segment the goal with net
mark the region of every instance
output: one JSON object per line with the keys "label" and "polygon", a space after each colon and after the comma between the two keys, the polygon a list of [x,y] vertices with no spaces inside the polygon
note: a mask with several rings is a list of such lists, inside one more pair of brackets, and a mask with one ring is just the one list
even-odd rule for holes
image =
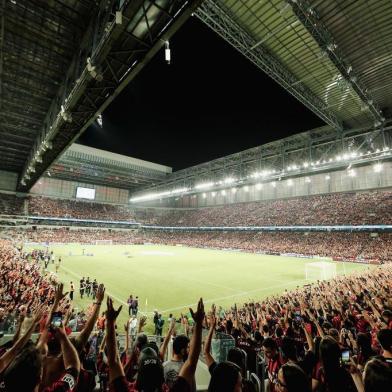
{"label": "goal with net", "polygon": [[112,245],[113,243],[113,241],[111,240],[96,240],[95,243],[95,245]]}
{"label": "goal with net", "polygon": [[320,280],[331,279],[336,277],[336,263],[332,262],[322,261],[316,261],[318,262],[305,263],[305,280]]}

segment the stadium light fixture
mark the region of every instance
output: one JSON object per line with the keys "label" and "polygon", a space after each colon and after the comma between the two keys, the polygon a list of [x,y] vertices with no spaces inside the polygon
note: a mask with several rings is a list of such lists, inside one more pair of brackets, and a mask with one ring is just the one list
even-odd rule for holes
{"label": "stadium light fixture", "polygon": [[233,194],[235,194],[237,190],[236,188],[232,188],[232,190],[231,190]]}
{"label": "stadium light fixture", "polygon": [[306,183],[311,183],[311,179],[308,177],[306,177],[305,180]]}
{"label": "stadium light fixture", "polygon": [[216,192],[212,192],[211,195],[213,198],[216,196]]}
{"label": "stadium light fixture", "polygon": [[225,196],[226,195],[226,191],[224,190],[222,190],[221,193],[222,196]]}
{"label": "stadium light fixture", "polygon": [[294,180],[290,179],[287,181],[287,185],[289,186],[293,186],[293,181]]}
{"label": "stadium light fixture", "polygon": [[258,183],[256,185],[256,190],[261,190],[262,188],[262,184]]}
{"label": "stadium light fixture", "polygon": [[329,181],[331,179],[330,175],[326,175],[325,178],[326,181]]}
{"label": "stadium light fixture", "polygon": [[226,178],[222,181],[226,184],[230,184],[236,181],[236,179],[231,177],[227,177],[229,178]]}
{"label": "stadium light fixture", "polygon": [[246,193],[247,192],[249,191],[249,187],[248,186],[244,186],[243,189]]}
{"label": "stadium light fixture", "polygon": [[309,167],[309,163],[308,162],[304,162],[303,165],[304,169],[305,168]]}
{"label": "stadium light fixture", "polygon": [[383,165],[380,163],[376,163],[373,167],[374,172],[377,173],[381,172],[383,169]]}
{"label": "stadium light fixture", "polygon": [[276,183],[274,180],[272,183],[271,181],[271,186],[275,188],[276,188]]}
{"label": "stadium light fixture", "polygon": [[351,169],[348,171],[348,175],[351,177],[355,177],[356,175],[356,174],[355,170]]}
{"label": "stadium light fixture", "polygon": [[195,185],[194,189],[204,189],[209,188],[215,185],[214,184],[213,182],[208,182],[206,183],[202,183]]}
{"label": "stadium light fixture", "polygon": [[169,41],[165,41],[165,59],[168,65],[169,64],[171,63],[171,52],[170,48]]}
{"label": "stadium light fixture", "polygon": [[97,123],[101,128],[103,127],[103,123],[102,114],[99,114],[97,117]]}
{"label": "stadium light fixture", "polygon": [[204,200],[207,196],[206,193],[203,193],[202,196]]}

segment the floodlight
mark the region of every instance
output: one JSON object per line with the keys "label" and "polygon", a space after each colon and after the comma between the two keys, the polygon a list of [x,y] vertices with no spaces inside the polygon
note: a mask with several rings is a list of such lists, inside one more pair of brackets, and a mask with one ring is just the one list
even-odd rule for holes
{"label": "floodlight", "polygon": [[165,41],[165,59],[168,64],[172,63],[171,62],[171,52],[169,44],[169,41]]}
{"label": "floodlight", "polygon": [[247,192],[249,191],[249,187],[248,186],[244,186],[243,189],[246,193]]}
{"label": "floodlight", "polygon": [[215,197],[216,196],[216,192],[212,192],[211,195],[213,197]]}
{"label": "floodlight", "polygon": [[329,176],[331,175],[326,175],[325,178],[325,180],[329,181],[331,177]]}
{"label": "floodlight", "polygon": [[275,188],[276,187],[276,183],[274,180],[272,183],[271,181],[271,186]]}
{"label": "floodlight", "polygon": [[305,180],[306,183],[311,183],[311,179],[308,177],[306,177]]}
{"label": "floodlight", "polygon": [[236,188],[232,188],[232,190],[231,190],[233,194],[236,193],[237,189]]}
{"label": "floodlight", "polygon": [[98,124],[102,129],[103,125],[103,121],[102,116],[100,113],[97,117],[97,122]]}
{"label": "floodlight", "polygon": [[221,195],[225,196],[226,195],[226,191],[224,190],[222,190],[221,193]]}
{"label": "floodlight", "polygon": [[262,188],[262,184],[258,183],[257,185],[256,183],[256,190],[261,190]]}
{"label": "floodlight", "polygon": [[378,163],[374,165],[373,168],[374,172],[378,173],[382,171],[383,169],[383,167],[381,163]]}
{"label": "floodlight", "polygon": [[306,168],[310,165],[309,164],[308,162],[304,162],[303,165],[304,168]]}
{"label": "floodlight", "polygon": [[349,169],[348,175],[351,177],[355,177],[356,175],[356,174],[355,170],[351,169],[350,171]]}
{"label": "floodlight", "polygon": [[293,186],[293,181],[294,180],[290,179],[287,181],[287,185],[289,186]]}
{"label": "floodlight", "polygon": [[215,184],[212,182],[208,182],[206,183],[202,183],[195,185],[195,189],[203,189],[208,188],[213,186]]}
{"label": "floodlight", "polygon": [[206,193],[203,193],[202,196],[204,200],[207,196]]}

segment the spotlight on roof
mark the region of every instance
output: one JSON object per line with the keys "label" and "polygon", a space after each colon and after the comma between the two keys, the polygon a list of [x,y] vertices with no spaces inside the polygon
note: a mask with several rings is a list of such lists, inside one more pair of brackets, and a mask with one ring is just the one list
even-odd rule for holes
{"label": "spotlight on roof", "polygon": [[169,41],[165,41],[165,59],[168,65],[169,64],[171,63],[171,52],[169,44]]}
{"label": "spotlight on roof", "polygon": [[102,116],[100,113],[97,117],[97,120],[96,120],[98,124],[102,129],[103,126],[103,121]]}

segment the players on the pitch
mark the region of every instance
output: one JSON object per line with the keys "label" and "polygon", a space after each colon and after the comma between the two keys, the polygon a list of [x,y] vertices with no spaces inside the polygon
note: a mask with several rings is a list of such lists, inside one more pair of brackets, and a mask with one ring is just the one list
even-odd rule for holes
{"label": "players on the pitch", "polygon": [[94,300],[95,299],[98,288],[98,284],[96,280],[96,279],[90,281],[90,279],[88,276],[86,280],[83,276],[79,283],[79,288],[80,296],[82,299],[85,294],[89,298],[91,294]]}

